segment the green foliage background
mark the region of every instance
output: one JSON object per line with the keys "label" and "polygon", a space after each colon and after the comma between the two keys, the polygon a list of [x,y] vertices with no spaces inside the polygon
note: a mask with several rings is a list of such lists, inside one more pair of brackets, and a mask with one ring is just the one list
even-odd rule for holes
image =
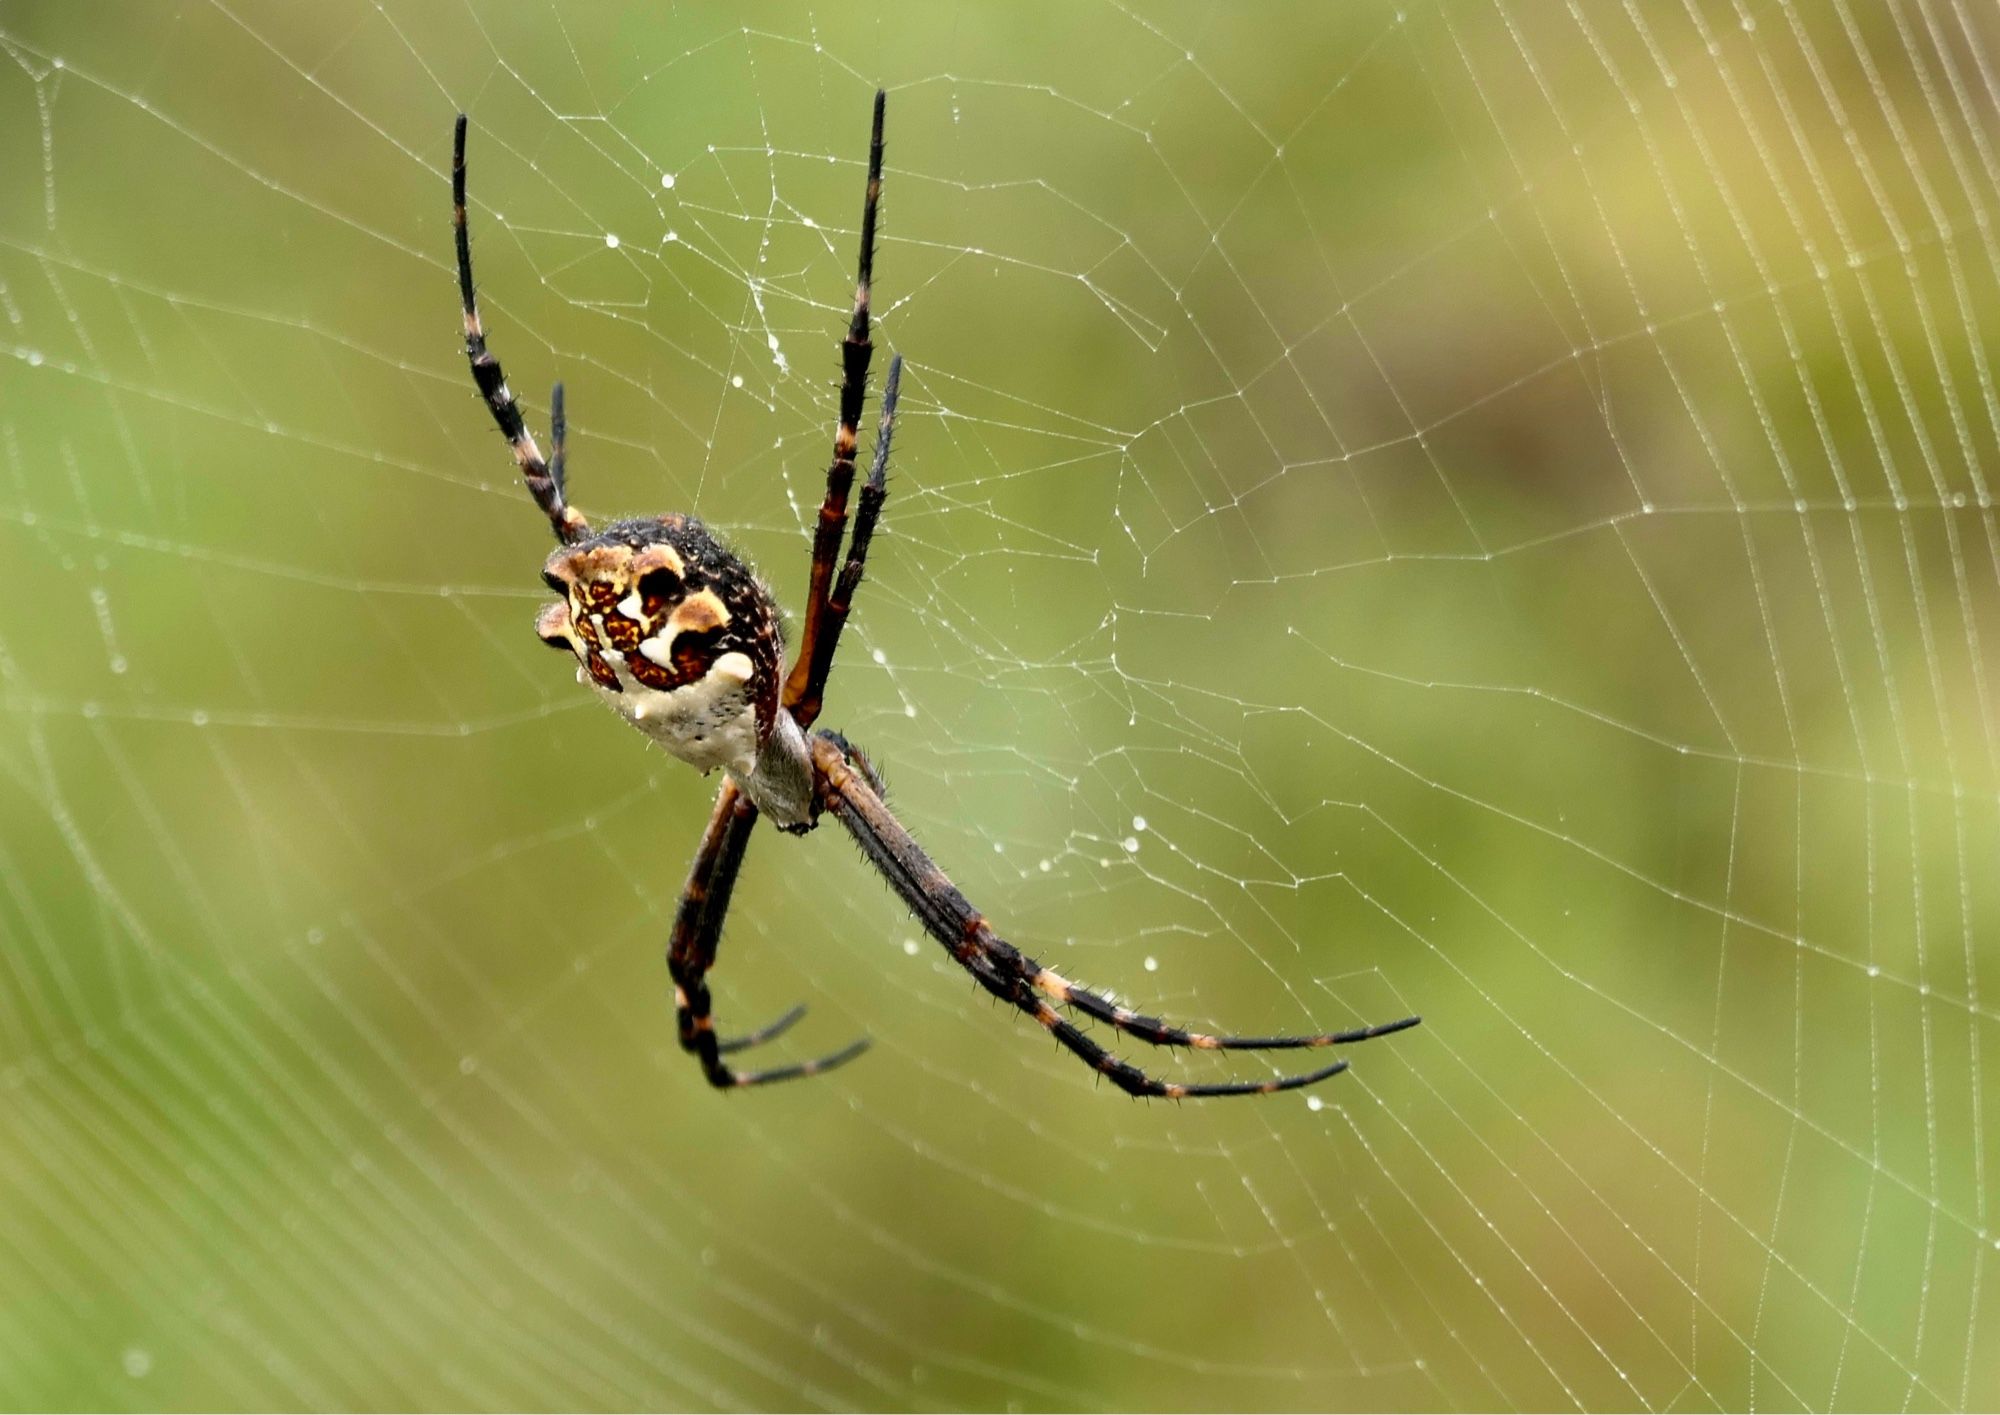
{"label": "green foliage background", "polygon": [[[722,7],[609,4],[40,4],[0,3],[0,868],[0,1392],[14,1406],[1981,1407],[2000,1399],[1994,1308],[1996,715],[1995,38],[1987,9],[1915,0],[1793,4]],[[745,1026],[809,998],[799,1053],[870,1033],[875,1051],[837,1078],[715,1097],[674,1047],[660,945],[711,790],[616,726],[529,635],[545,538],[463,373],[444,176],[453,111],[472,112],[476,251],[494,343],[541,426],[555,377],[572,393],[574,495],[592,515],[690,507],[727,531],[795,607],[824,459],[871,86],[892,92],[881,338],[911,360],[892,502],[826,720],[875,751],[906,819],[1006,934],[1072,973],[1196,1022],[1271,1031],[1425,1014],[1315,1100],[1131,1105],[975,995],[833,833],[756,841],[716,982],[725,1021]]]}

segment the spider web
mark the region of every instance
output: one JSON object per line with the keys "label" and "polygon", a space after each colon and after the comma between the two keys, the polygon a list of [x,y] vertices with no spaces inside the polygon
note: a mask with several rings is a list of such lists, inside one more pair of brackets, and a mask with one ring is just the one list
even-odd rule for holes
{"label": "spider web", "polygon": [[[1991,1097],[2000,834],[2000,530],[1995,514],[2000,59],[1990,6],[1970,0],[1189,6],[798,8],[405,4],[0,5],[0,711],[1,1396],[11,1405],[1943,1408],[2000,1403]],[[546,539],[462,367],[444,181],[453,111],[471,112],[474,237],[490,332],[539,429],[555,377],[571,389],[573,494],[592,516],[690,507],[727,531],[796,610],[826,456],[872,86],[891,90],[879,342],[910,359],[890,505],[825,719],[876,755],[899,813],[1005,935],[1068,973],[1192,1024],[1291,1031],[1426,1015],[1321,1089],[1254,1102],[1130,1104],[967,983],[831,831],[754,843],[714,985],[731,1028],[812,1002],[780,1057],[873,1036],[866,1060],[816,1082],[718,1099],[675,1048],[660,947],[711,790],[598,711],[529,633]],[[1134,1061],[1206,1080],[1260,1069],[1131,1046]]]}

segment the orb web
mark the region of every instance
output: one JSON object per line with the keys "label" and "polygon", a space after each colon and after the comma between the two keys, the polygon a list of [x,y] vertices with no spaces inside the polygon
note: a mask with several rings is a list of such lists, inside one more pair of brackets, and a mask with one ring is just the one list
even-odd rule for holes
{"label": "orb web", "polygon": [[[0,11],[0,574],[14,609],[0,635],[0,1079],[8,1096],[0,1385],[20,1404],[158,1405],[1963,1408],[1995,1401],[1989,1088],[2000,778],[1990,660],[1996,619],[1996,62],[1989,18],[1953,0],[1747,5],[1368,4],[1235,14],[1114,3],[1054,12],[595,9],[379,4],[128,6],[110,25],[35,6]],[[866,1061],[808,1084],[717,1098],[675,1046],[661,948],[712,787],[618,729],[529,635],[546,537],[465,377],[452,282],[447,171],[452,113],[472,114],[472,227],[488,331],[539,431],[556,378],[569,387],[571,494],[592,515],[691,509],[730,536],[796,612],[827,457],[872,87],[891,92],[877,343],[909,359],[890,501],[826,712],[885,769],[895,808],[1005,936],[1070,975],[1190,1025],[1293,1031],[1425,1014],[1424,1028],[1356,1049],[1348,1076],[1267,1102],[1131,1105],[970,987],[832,832],[754,843],[713,982],[723,1022],[744,1028],[806,998],[798,1048],[871,1034]],[[1205,1080],[1222,1062],[1122,1048],[1136,1062]]]}

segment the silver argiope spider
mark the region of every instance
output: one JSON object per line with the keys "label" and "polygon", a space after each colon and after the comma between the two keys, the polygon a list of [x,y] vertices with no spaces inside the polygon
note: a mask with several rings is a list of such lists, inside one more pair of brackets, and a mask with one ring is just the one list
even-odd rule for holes
{"label": "silver argiope spider", "polygon": [[867,757],[834,732],[812,730],[882,507],[903,361],[890,361],[869,473],[859,493],[845,563],[836,574],[856,468],[857,436],[870,360],[870,288],[882,169],[885,94],[875,95],[855,301],[845,340],[837,433],[812,549],[810,585],[799,651],[781,674],[782,618],[768,589],[697,520],[676,514],[620,521],[597,533],[565,498],[565,412],[560,382],[551,398],[551,456],[545,462],[485,338],[475,300],[466,217],[465,114],[456,122],[452,174],[455,238],[466,350],[474,381],[511,446],[527,488],[561,542],[541,573],[559,599],[542,609],[535,627],[545,643],[576,656],[579,679],[628,722],[683,762],[726,773],[676,911],[667,960],[676,993],[679,1039],[715,1088],[745,1087],[828,1071],[864,1051],[866,1038],[816,1060],[759,1071],[734,1071],[722,1057],[775,1038],[804,1014],[800,1005],[759,1030],[727,1041],[717,1037],[706,980],[751,832],[761,815],[789,833],[805,834],[829,811],[928,931],[986,991],[1036,1019],[1063,1046],[1131,1095],[1182,1098],[1271,1093],[1311,1085],[1343,1071],[1348,1063],[1268,1080],[1203,1084],[1164,1083],[1110,1054],[1063,1015],[1066,1008],[1155,1045],[1213,1050],[1317,1049],[1362,1041],[1415,1026],[1417,1017],[1339,1033],[1259,1037],[1217,1036],[1182,1030],[1072,984],[997,936],[884,805],[881,781]]}

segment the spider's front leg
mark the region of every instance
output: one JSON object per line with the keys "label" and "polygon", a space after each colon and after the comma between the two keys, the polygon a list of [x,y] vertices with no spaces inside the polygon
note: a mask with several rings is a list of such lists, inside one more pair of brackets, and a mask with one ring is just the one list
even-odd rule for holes
{"label": "spider's front leg", "polygon": [[721,1060],[724,1055],[758,1045],[783,1033],[805,1013],[804,1005],[796,1006],[770,1024],[744,1036],[724,1041],[714,1031],[711,999],[704,977],[713,965],[734,885],[760,812],[731,778],[722,785],[680,900],[668,950],[668,969],[675,985],[679,1042],[682,1049],[698,1057],[708,1083],[719,1089],[740,1088],[826,1072],[859,1055],[869,1045],[866,1037],[813,1061],[756,1071],[737,1072]]}
{"label": "spider's front leg", "polygon": [[1416,1017],[1345,1032],[1263,1037],[1217,1036],[1183,1030],[1126,1009],[1068,982],[998,936],[882,802],[877,776],[865,758],[834,733],[819,732],[810,739],[811,756],[821,808],[833,813],[924,927],[985,990],[1033,1018],[1065,1048],[1130,1095],[1182,1099],[1275,1093],[1313,1085],[1348,1069],[1343,1060],[1314,1071],[1245,1082],[1189,1083],[1162,1081],[1110,1053],[1056,1010],[1068,1006],[1152,1044],[1212,1050],[1258,1050],[1332,1047],[1376,1038],[1418,1025]]}

